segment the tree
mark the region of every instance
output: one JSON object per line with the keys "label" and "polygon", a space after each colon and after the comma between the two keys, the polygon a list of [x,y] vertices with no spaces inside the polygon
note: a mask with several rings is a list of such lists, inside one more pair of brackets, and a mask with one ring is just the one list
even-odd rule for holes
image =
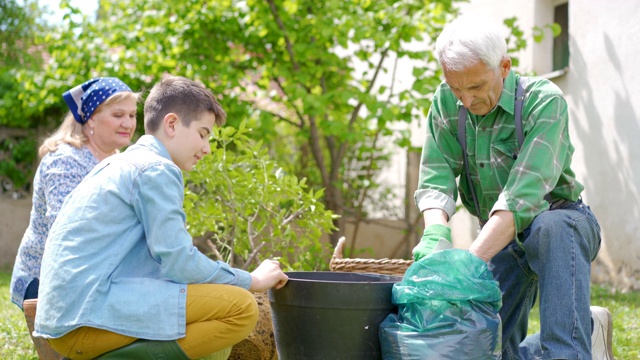
{"label": "tree", "polygon": [[[286,173],[305,179],[311,189],[324,189],[323,201],[326,208],[341,216],[334,220],[338,231],[331,234],[333,245],[343,230],[345,217],[366,218],[366,203],[375,208],[383,208],[385,191],[375,180],[375,173],[384,166],[389,141],[406,148],[410,145],[408,131],[396,131],[397,125],[420,119],[429,110],[431,94],[442,78],[431,49],[435,38],[442,28],[457,12],[454,0],[315,1],[311,0],[224,0],[212,2],[201,0],[184,1],[170,0],[161,3],[151,0],[131,2],[119,0],[102,0],[97,21],[75,22],[67,16],[61,31],[50,33],[44,40],[52,60],[38,77],[26,71],[17,75],[29,90],[22,97],[22,107],[32,109],[31,116],[47,113],[58,101],[57,97],[71,85],[93,76],[118,76],[135,89],[148,88],[166,72],[200,80],[221,96],[221,101],[228,113],[229,124],[237,127],[244,119],[253,130],[251,136],[262,140]],[[411,60],[413,81],[410,87],[397,88],[395,80],[399,58]],[[78,12],[63,1],[70,14]]]}
{"label": "tree", "polygon": [[[134,2],[102,1],[101,20],[94,26],[103,30],[89,32],[93,38],[98,32],[106,35],[91,40],[114,60],[104,65],[96,64],[94,71],[119,70],[133,78],[156,80],[164,71],[198,78],[225,97],[223,103],[229,111],[230,124],[236,124],[243,119],[250,119],[250,125],[285,167],[286,171],[308,179],[310,186],[325,189],[324,204],[338,215],[361,216],[364,201],[372,196],[369,191],[378,185],[362,174],[372,173],[385,154],[380,139],[393,136],[391,124],[411,121],[425,113],[430,104],[428,96],[440,81],[437,68],[428,46],[443,25],[455,12],[452,1],[393,0],[381,1],[304,0],[294,1],[167,1],[160,9],[155,1]],[[415,81],[410,89],[394,89],[393,78],[395,60],[403,57],[416,60]],[[402,133],[397,142],[408,147],[408,134]],[[75,42],[86,41],[87,32],[81,32]],[[425,43],[422,49],[414,50],[416,41]],[[336,219],[337,228],[343,229],[343,218]],[[341,233],[337,232],[331,237],[335,241]],[[381,80],[385,73],[389,79]]]}
{"label": "tree", "polygon": [[30,70],[39,69],[43,62],[41,51],[42,47],[37,46],[35,40],[38,34],[46,30],[46,26],[38,22],[40,11],[35,0],[26,0],[19,3],[14,0],[2,0],[0,4],[0,54],[0,104],[0,193],[10,192],[15,196],[20,196],[21,192],[29,183],[33,173],[32,169],[35,158],[33,132],[24,129],[29,128],[29,121],[23,117],[21,111],[14,112],[17,103],[15,97],[24,89],[15,79],[16,71],[23,69]]}
{"label": "tree", "polygon": [[20,4],[14,0],[3,0],[0,4],[0,48],[3,55],[0,59],[0,68],[5,69],[30,67],[33,62],[40,63],[37,51],[34,47],[34,40],[37,33],[42,27],[37,21],[40,11],[35,0],[28,0],[24,1]]}

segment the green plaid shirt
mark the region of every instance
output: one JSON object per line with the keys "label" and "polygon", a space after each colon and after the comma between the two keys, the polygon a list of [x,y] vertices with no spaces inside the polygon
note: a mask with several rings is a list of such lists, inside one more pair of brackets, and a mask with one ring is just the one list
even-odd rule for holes
{"label": "green plaid shirt", "polygon": [[[524,142],[521,148],[518,147],[514,121],[515,92],[520,76],[511,71],[505,80],[502,94],[496,107],[483,117],[467,112],[466,133],[469,170],[479,203],[480,214],[477,215],[465,174],[462,149],[457,139],[458,115],[462,103],[455,97],[447,84],[443,82],[436,91],[427,119],[427,132],[422,154],[418,188],[415,194],[416,204],[421,211],[433,208],[443,209],[450,217],[454,214],[458,191],[465,209],[485,222],[492,212],[498,210],[510,210],[514,216],[516,233],[520,233],[529,226],[537,215],[549,209],[550,204],[544,198],[549,192],[553,200],[560,199],[576,201],[584,188],[576,179],[570,166],[574,149],[569,137],[567,104],[560,89],[548,80],[534,77],[526,79],[522,119],[523,124]],[[460,175],[460,189],[455,181]]]}

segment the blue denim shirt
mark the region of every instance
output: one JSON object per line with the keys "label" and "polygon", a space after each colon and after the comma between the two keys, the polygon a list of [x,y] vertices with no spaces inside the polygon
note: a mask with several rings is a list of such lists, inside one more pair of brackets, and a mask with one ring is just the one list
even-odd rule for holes
{"label": "blue denim shirt", "polygon": [[34,335],[49,338],[57,338],[81,326],[88,326],[107,330],[133,337],[158,340],[174,340],[185,336],[187,284],[198,283],[230,284],[248,289],[251,282],[250,273],[232,268],[226,263],[213,261],[196,249],[185,227],[185,215],[183,208],[184,185],[181,171],[171,160],[166,148],[154,136],[146,135],[123,153],[109,157],[95,167],[65,201],[50,231],[45,247],[42,264],[38,306]]}

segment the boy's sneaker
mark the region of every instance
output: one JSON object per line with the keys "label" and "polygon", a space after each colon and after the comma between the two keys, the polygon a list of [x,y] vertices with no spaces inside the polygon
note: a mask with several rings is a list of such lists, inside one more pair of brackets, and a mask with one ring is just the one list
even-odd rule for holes
{"label": "boy's sneaker", "polygon": [[612,349],[612,334],[613,330],[611,313],[606,308],[595,306],[590,307],[593,325],[592,336],[592,360],[614,360]]}

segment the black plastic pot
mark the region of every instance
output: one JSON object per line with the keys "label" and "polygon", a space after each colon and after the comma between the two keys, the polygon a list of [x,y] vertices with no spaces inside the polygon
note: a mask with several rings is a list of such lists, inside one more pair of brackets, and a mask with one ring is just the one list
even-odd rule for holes
{"label": "black plastic pot", "polygon": [[268,291],[277,351],[280,360],[334,360],[381,359],[381,352],[378,334],[379,325],[390,313],[398,311],[391,301],[393,283],[402,281],[401,277],[385,275],[336,272],[288,272],[289,282],[281,289]]}

